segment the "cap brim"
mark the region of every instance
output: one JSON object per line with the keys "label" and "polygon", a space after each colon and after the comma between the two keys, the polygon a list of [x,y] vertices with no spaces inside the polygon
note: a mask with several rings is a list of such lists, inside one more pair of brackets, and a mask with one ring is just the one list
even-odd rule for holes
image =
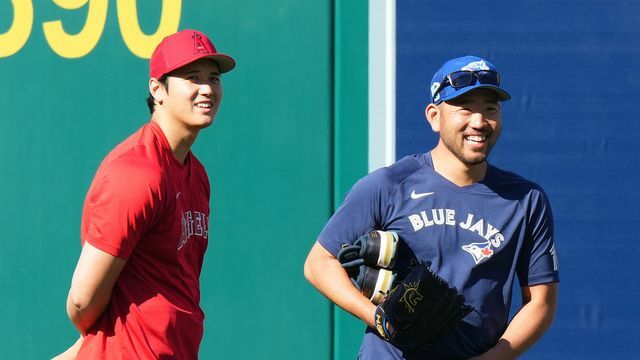
{"label": "cap brim", "polygon": [[235,68],[236,64],[235,60],[231,57],[225,54],[219,53],[215,54],[201,57],[202,58],[209,58],[215,61],[218,65],[220,73],[225,73]]}
{"label": "cap brim", "polygon": [[478,89],[483,89],[481,88],[492,90],[498,97],[498,101],[506,101],[512,98],[511,97],[510,94],[503,89],[499,87],[494,85],[484,84],[477,84],[477,85],[465,87],[453,92],[447,96],[440,99],[439,98],[439,102],[451,100],[460,96],[470,91]]}

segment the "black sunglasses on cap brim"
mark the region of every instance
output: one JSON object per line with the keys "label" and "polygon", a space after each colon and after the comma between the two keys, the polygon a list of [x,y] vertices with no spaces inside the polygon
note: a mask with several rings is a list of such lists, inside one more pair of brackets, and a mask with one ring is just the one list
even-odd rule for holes
{"label": "black sunglasses on cap brim", "polygon": [[434,93],[433,97],[435,98],[446,86],[450,86],[457,90],[458,89],[472,85],[475,83],[476,79],[482,84],[500,86],[500,77],[497,71],[489,70],[482,70],[472,71],[462,70],[460,71],[456,71],[446,75],[444,79]]}

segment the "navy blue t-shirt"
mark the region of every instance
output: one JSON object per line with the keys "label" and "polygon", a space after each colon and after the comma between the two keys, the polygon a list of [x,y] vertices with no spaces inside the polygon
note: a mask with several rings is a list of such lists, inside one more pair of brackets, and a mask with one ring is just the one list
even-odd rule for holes
{"label": "navy blue t-shirt", "polygon": [[464,294],[467,303],[477,309],[463,319],[452,332],[443,336],[428,348],[422,350],[398,348],[380,338],[373,329],[367,329],[360,351],[359,359],[464,359],[484,352],[497,343],[507,327],[514,280],[517,275],[520,287],[559,281],[557,259],[554,248],[552,212],[547,197],[539,186],[515,174],[489,165],[484,181],[466,186],[459,187],[434,171],[430,153],[407,156],[390,166],[376,170],[356,183],[318,237],[319,243],[335,256],[343,244],[352,244],[356,239],[374,229],[397,232],[400,238],[394,270],[401,279],[416,261],[429,260],[434,271]]}

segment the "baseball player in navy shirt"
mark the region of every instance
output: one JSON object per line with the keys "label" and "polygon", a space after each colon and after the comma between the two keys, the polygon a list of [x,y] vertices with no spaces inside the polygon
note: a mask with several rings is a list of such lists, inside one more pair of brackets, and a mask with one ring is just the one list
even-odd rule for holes
{"label": "baseball player in navy shirt", "polygon": [[[501,102],[511,97],[500,85],[499,73],[489,61],[473,56],[466,56],[446,61],[433,77],[430,90],[431,102],[424,112],[433,131],[439,133],[439,142],[430,152],[408,156],[387,167],[376,170],[357,182],[320,234],[305,263],[305,276],[325,297],[368,324],[358,359],[513,359],[522,354],[539,339],[551,324],[555,313],[559,277],[553,230],[553,219],[548,199],[540,186],[517,175],[489,164],[487,158],[501,131]],[[457,324],[453,331],[444,334],[424,348],[404,348],[383,340],[373,328],[376,306],[355,287],[336,257],[343,244],[353,244],[356,239],[374,229],[396,232],[400,237],[394,270],[400,280],[411,265],[424,260],[431,262],[431,268],[464,295],[466,302],[475,309]],[[509,322],[513,286],[517,277],[523,304]]]}

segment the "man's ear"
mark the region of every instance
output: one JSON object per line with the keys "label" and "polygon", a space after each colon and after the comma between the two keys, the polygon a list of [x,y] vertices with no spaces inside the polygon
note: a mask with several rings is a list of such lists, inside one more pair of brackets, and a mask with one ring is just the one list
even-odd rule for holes
{"label": "man's ear", "polygon": [[426,107],[425,112],[425,116],[431,127],[434,132],[439,132],[440,130],[440,109],[435,104],[431,103]]}
{"label": "man's ear", "polygon": [[164,85],[162,82],[155,78],[150,78],[149,83],[149,92],[152,97],[153,97],[155,105],[156,104],[162,104],[163,101],[166,96],[166,90]]}

